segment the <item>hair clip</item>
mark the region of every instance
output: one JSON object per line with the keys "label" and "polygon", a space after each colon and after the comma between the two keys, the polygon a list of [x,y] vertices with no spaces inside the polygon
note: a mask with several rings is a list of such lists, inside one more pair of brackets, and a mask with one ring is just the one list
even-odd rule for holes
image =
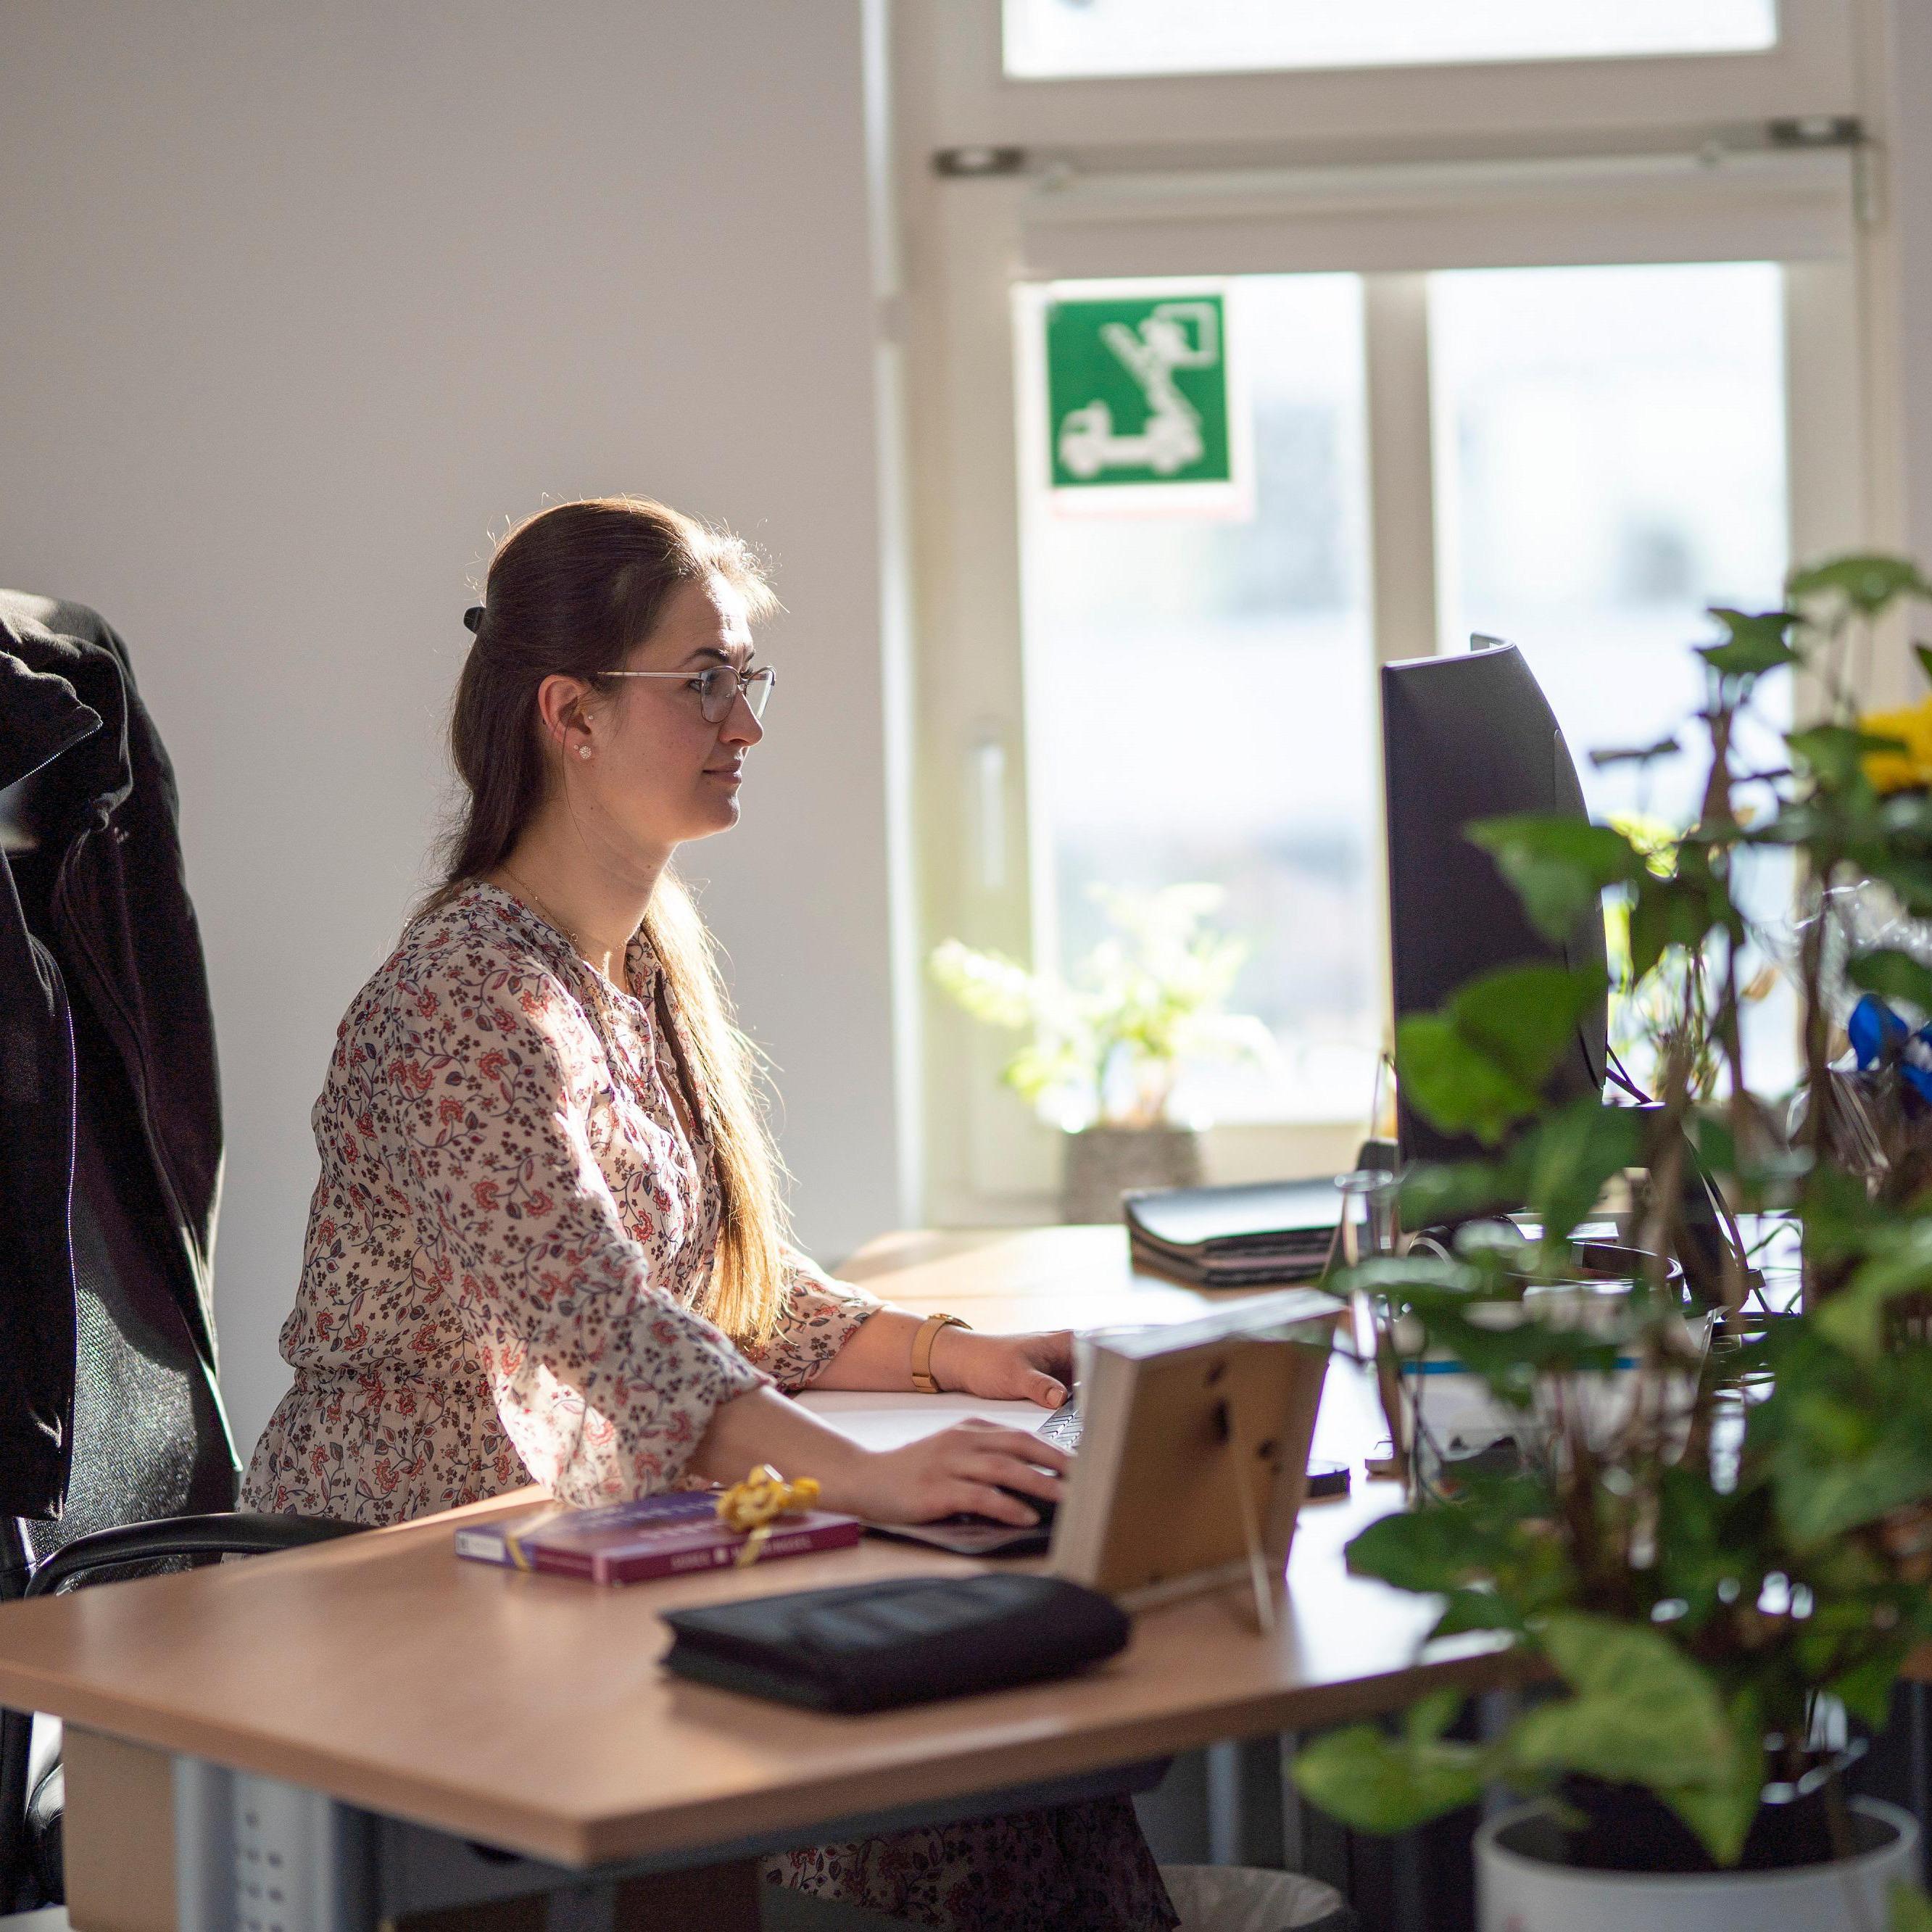
{"label": "hair clip", "polygon": [[480,604],[470,607],[464,612],[463,622],[472,634],[479,633],[485,614],[484,607]]}

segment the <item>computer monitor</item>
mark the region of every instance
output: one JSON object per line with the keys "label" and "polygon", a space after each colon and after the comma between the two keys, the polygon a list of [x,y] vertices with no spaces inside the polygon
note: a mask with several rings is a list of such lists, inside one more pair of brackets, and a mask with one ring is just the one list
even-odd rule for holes
{"label": "computer monitor", "polygon": [[[1488,854],[1466,836],[1469,824],[1487,818],[1528,813],[1588,818],[1576,770],[1555,716],[1517,648],[1481,638],[1469,652],[1390,664],[1381,674],[1393,992],[1396,1018],[1436,1011],[1467,981],[1509,964],[1540,961],[1607,969],[1600,910],[1591,907],[1566,943],[1552,942],[1530,922],[1515,892]],[[1607,998],[1588,1012],[1550,1083],[1552,1098],[1603,1094],[1607,1030]],[[1472,1138],[1444,1134],[1416,1113],[1397,1082],[1398,1135],[1402,1161],[1472,1160],[1485,1151]]]}

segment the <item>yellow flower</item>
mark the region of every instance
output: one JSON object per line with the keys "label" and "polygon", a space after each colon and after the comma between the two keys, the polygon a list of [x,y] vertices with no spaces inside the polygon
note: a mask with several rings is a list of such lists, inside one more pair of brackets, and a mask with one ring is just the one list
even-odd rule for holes
{"label": "yellow flower", "polygon": [[1870,752],[1862,760],[1865,776],[1874,789],[1882,794],[1932,786],[1932,698],[1928,698],[1906,710],[1868,715],[1859,719],[1859,728],[1868,735],[1900,740],[1903,749]]}

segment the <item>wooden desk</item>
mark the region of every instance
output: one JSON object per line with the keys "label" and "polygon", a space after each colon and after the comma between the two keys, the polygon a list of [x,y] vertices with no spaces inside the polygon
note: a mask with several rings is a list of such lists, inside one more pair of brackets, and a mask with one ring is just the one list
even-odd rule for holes
{"label": "wooden desk", "polygon": [[[342,1855],[342,1809],[405,1820],[567,1867],[694,1865],[925,1816],[966,1815],[984,1796],[1061,1781],[1225,1738],[1318,1726],[1409,1701],[1420,1677],[1499,1683],[1506,1666],[1478,1642],[1424,1667],[1412,1655],[1432,1617],[1427,1604],[1346,1574],[1339,1552],[1348,1534],[1396,1499],[1382,1484],[1304,1513],[1290,1564],[1286,1611],[1274,1635],[1261,1636],[1238,1592],[1144,1612],[1126,1654],[1091,1675],[1043,1686],[857,1719],[811,1714],[670,1678],[661,1670],[665,1608],[770,1592],[980,1566],[886,1542],[788,1562],[783,1570],[698,1576],[613,1591],[458,1562],[450,1546],[454,1520],[523,1505],[534,1492],[322,1546],[0,1609],[0,1700],[195,1763],[232,1768],[328,1802],[320,1841]],[[1117,1230],[1055,1228],[946,1254],[871,1278],[879,1291],[911,1307],[950,1306],[994,1327],[1182,1318],[1205,1298],[1130,1274]],[[1327,1450],[1372,1433],[1364,1389],[1338,1360],[1323,1406]],[[374,1925],[374,1904],[328,1923]],[[194,1779],[177,1776],[177,1802],[192,1806]]]}

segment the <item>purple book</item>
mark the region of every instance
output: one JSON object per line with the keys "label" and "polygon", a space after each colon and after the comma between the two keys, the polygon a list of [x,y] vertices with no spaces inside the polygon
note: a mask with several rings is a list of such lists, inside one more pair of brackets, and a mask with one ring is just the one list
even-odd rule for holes
{"label": "purple book", "polygon": [[[584,1577],[599,1583],[621,1584],[733,1565],[739,1561],[748,1538],[721,1522],[716,1514],[715,1492],[673,1492],[610,1505],[580,1509],[554,1504],[489,1523],[460,1527],[455,1533],[456,1553],[463,1557],[526,1570]],[[760,1562],[856,1544],[862,1531],[856,1518],[815,1510],[781,1517],[772,1524],[754,1560]]]}

